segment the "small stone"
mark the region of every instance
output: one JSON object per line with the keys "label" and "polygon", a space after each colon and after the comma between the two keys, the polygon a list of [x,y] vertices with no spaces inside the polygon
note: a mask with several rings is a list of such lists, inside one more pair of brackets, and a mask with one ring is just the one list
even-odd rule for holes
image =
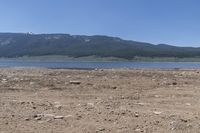
{"label": "small stone", "polygon": [[113,86],[112,89],[117,89],[117,87],[115,86]]}
{"label": "small stone", "polygon": [[189,121],[185,119],[181,119],[181,121],[186,123],[187,122]]}
{"label": "small stone", "polygon": [[187,106],[191,106],[191,103],[186,103]]}
{"label": "small stone", "polygon": [[44,117],[54,117],[54,115],[52,114],[44,114]]}
{"label": "small stone", "polygon": [[135,103],[135,104],[143,106],[147,104],[148,103]]}
{"label": "small stone", "polygon": [[25,102],[23,101],[21,101],[20,104],[25,104]]}
{"label": "small stone", "polygon": [[127,113],[123,111],[121,114],[124,115]]}
{"label": "small stone", "polygon": [[137,117],[139,117],[139,113],[137,112],[135,112],[134,116]]}
{"label": "small stone", "polygon": [[25,121],[29,121],[30,119],[29,118],[25,118]]}
{"label": "small stone", "polygon": [[70,84],[73,84],[78,85],[82,83],[79,81],[70,81]]}
{"label": "small stone", "polygon": [[32,116],[34,117],[32,118],[37,118],[39,116],[36,114]]}
{"label": "small stone", "polygon": [[56,108],[61,109],[63,107],[60,105],[55,105]]}
{"label": "small stone", "polygon": [[154,114],[159,115],[163,112],[161,112],[155,111]]}
{"label": "small stone", "polygon": [[54,119],[63,119],[65,117],[63,116],[54,116]]}
{"label": "small stone", "polygon": [[175,82],[173,82],[172,85],[177,85],[177,83]]}
{"label": "small stone", "polygon": [[33,85],[34,83],[35,82],[30,82],[30,85]]}
{"label": "small stone", "polygon": [[35,120],[41,120],[43,118],[39,117],[36,117]]}
{"label": "small stone", "polygon": [[134,130],[137,132],[140,132],[142,130],[138,128]]}
{"label": "small stone", "polygon": [[51,119],[47,119],[46,122],[51,122]]}
{"label": "small stone", "polygon": [[94,103],[87,103],[87,105],[92,106],[94,106]]}
{"label": "small stone", "polygon": [[105,131],[105,128],[100,128],[95,131],[98,132],[101,131],[99,132]]}
{"label": "small stone", "polygon": [[83,119],[82,118],[82,116],[80,115],[78,115],[76,119],[77,120]]}

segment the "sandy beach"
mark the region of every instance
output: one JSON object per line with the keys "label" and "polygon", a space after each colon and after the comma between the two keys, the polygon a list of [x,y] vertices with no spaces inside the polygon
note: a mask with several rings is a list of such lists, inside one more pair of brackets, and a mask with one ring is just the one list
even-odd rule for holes
{"label": "sandy beach", "polygon": [[81,70],[59,69],[31,68],[0,68],[0,133],[141,133],[196,133],[200,131],[200,70],[164,69],[119,69]]}

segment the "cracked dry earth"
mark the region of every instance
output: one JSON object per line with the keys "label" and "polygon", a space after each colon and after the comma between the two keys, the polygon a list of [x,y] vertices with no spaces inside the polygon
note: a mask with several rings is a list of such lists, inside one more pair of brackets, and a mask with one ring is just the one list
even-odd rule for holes
{"label": "cracked dry earth", "polygon": [[95,70],[75,70],[32,68],[0,68],[0,133],[141,133],[200,133],[200,70],[187,70],[173,69],[169,70],[153,69],[117,69]]}

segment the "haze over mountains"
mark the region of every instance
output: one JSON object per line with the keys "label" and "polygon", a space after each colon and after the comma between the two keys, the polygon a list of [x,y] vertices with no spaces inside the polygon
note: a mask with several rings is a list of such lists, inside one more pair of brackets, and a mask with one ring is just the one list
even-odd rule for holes
{"label": "haze over mountains", "polygon": [[200,57],[200,48],[186,47],[179,47],[163,44],[156,45],[148,43],[124,40],[116,37],[102,36],[95,35],[95,36],[74,35],[64,34],[43,34],[21,33],[0,33],[0,57],[10,57],[31,56],[54,55],[64,55],[72,57],[96,56],[99,57],[115,57],[119,58],[132,59],[135,57],[181,57],[179,58],[188,57]]}

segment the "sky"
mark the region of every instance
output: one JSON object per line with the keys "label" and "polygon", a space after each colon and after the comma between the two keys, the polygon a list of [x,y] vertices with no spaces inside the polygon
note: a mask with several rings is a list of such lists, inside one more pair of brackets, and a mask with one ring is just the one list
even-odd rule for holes
{"label": "sky", "polygon": [[128,40],[147,42],[155,44],[159,44],[161,43],[179,46],[187,46],[200,47],[200,0],[0,0],[0,32],[32,32],[37,34],[44,33],[66,33],[74,35],[105,35],[117,37]]}

